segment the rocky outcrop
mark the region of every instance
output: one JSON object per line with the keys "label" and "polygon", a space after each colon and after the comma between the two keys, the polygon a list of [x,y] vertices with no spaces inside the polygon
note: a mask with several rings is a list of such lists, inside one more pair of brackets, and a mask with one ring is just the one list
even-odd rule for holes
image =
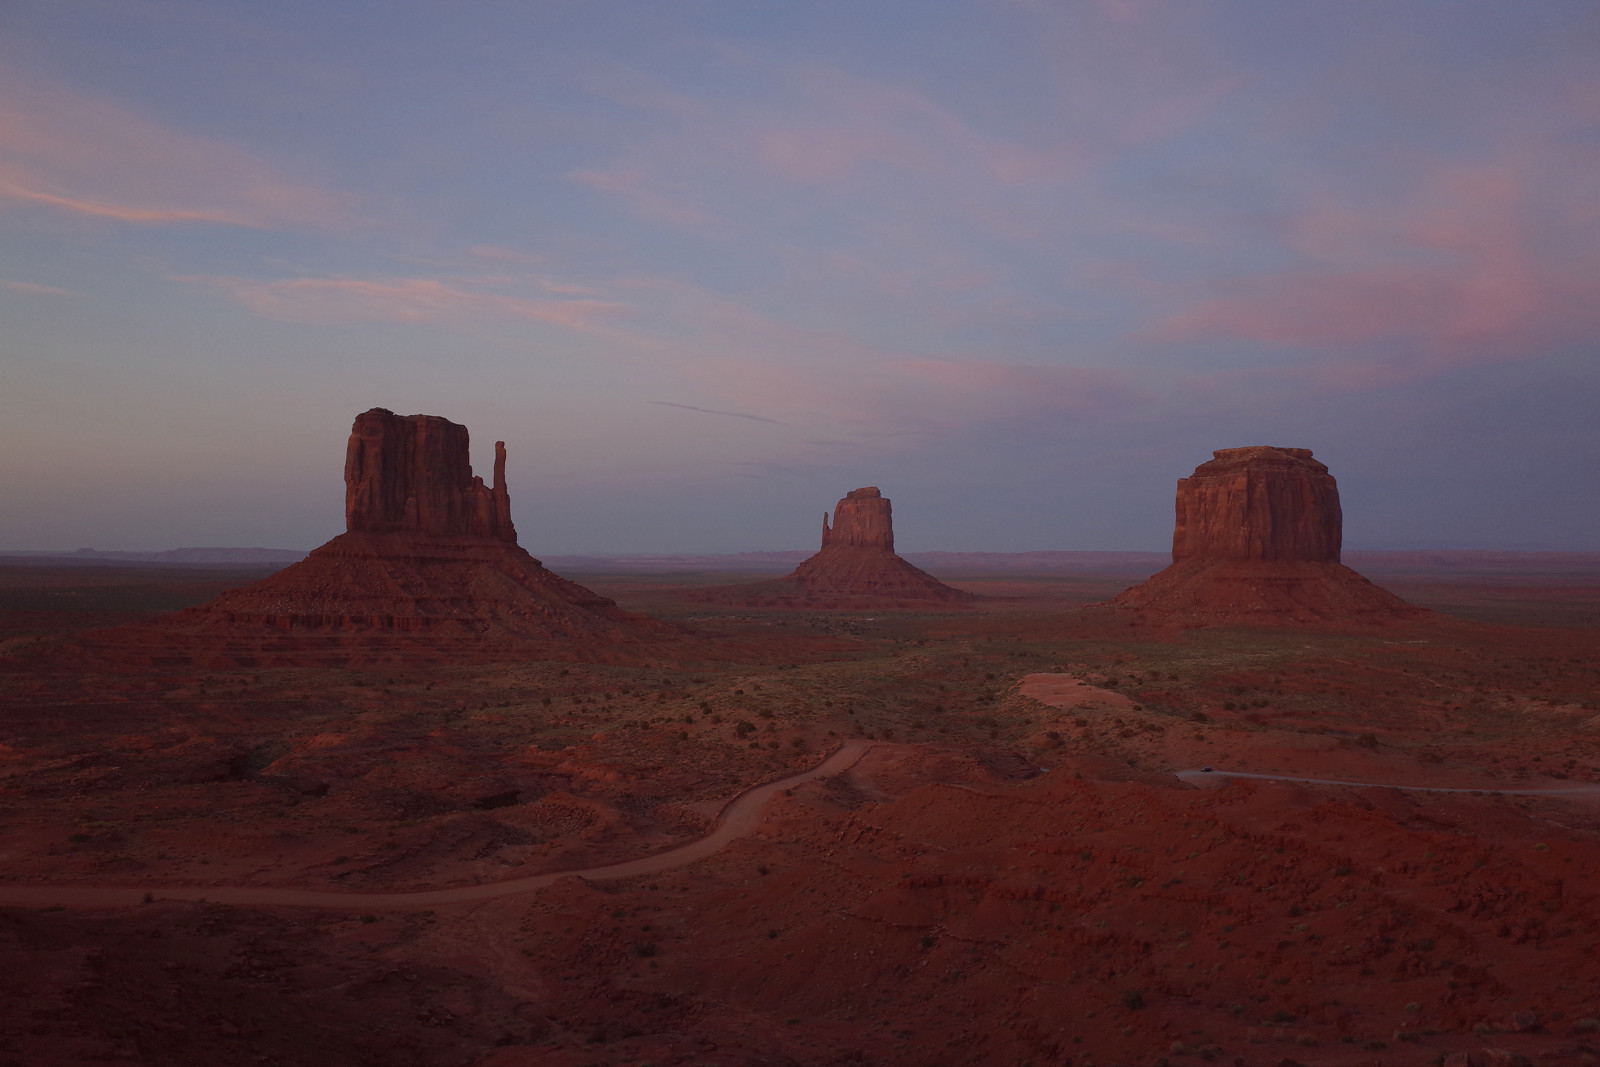
{"label": "rocky outcrop", "polygon": [[345,469],[347,530],[385,533],[403,531],[427,534],[474,536],[516,542],[505,478],[505,443],[497,441],[493,488],[488,487],[470,469],[468,428],[437,416],[422,415],[400,416],[379,407],[357,415],[347,447]]}
{"label": "rocky outcrop", "polygon": [[861,548],[890,554],[894,553],[891,502],[883,496],[877,487],[865,487],[850,491],[836,506],[832,528],[826,511],[823,517],[821,548]]}
{"label": "rocky outcrop", "polygon": [[895,555],[891,503],[875,486],[851,490],[835,507],[831,524],[824,513],[821,549],[780,580],[699,591],[694,598],[711,602],[790,607],[922,607],[931,604],[957,605],[977,599],[972,594],[950,587]]}
{"label": "rocky outcrop", "polygon": [[307,558],[261,581],[151,623],[104,632],[97,641],[127,651],[143,647],[163,662],[278,664],[340,666],[397,661],[498,658],[510,654],[540,658],[613,659],[622,646],[676,636],[676,629],[624,611],[608,599],[550,572],[517,544],[505,482],[505,444],[496,442],[494,486],[488,487],[470,471],[468,428],[433,415],[400,416],[375,408],[356,417],[346,451],[346,531],[310,553]]}
{"label": "rocky outcrop", "polygon": [[1174,562],[1192,558],[1252,560],[1340,561],[1342,514],[1335,480],[1308,449],[1255,446],[1214,451],[1212,459],[1178,482],[1173,550]]}
{"label": "rocky outcrop", "polygon": [[1378,587],[1341,563],[1342,513],[1335,479],[1308,449],[1254,446],[1215,451],[1212,459],[1178,482],[1172,565],[1111,601],[1118,608],[1183,625],[1308,623],[1315,624],[1364,624],[1416,618],[1429,614]]}

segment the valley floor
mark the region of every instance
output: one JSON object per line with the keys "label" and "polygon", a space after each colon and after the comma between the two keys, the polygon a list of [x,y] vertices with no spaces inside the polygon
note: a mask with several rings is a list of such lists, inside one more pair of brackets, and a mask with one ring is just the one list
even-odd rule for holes
{"label": "valley floor", "polygon": [[[681,622],[703,636],[695,659],[599,664],[550,661],[374,669],[69,669],[50,652],[72,633],[205,599],[229,579],[207,571],[0,569],[0,879],[74,904],[0,907],[0,1064],[562,1065],[609,1064],[1369,1064],[1600,1063],[1600,801],[1535,793],[1600,783],[1600,592],[1588,582],[1422,577],[1387,584],[1446,616],[1372,633],[1141,629],[1083,607],[1126,586],[1113,576],[980,574],[946,581],[991,598],[972,608],[919,612],[709,610],[678,595],[717,576],[574,575],[627,607]],[[702,838],[725,803],[750,786],[806,771],[846,744],[865,754],[845,769],[775,789],[744,829],[693,860],[624,877],[558,877],[524,891],[457,902],[384,903],[378,895],[476,887],[652,857]],[[1463,789],[1461,793],[1173,774],[1206,765],[1238,773]],[[229,887],[325,893],[312,906],[227,902]],[[139,898],[116,907],[81,907],[71,888],[140,887]]]}

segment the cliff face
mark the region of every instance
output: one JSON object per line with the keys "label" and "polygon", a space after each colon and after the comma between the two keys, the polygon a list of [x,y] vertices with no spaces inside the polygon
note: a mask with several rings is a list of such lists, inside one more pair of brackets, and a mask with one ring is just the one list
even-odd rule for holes
{"label": "cliff face", "polygon": [[1193,626],[1228,624],[1264,625],[1295,624],[1342,625],[1380,624],[1428,615],[1339,563],[1343,519],[1335,480],[1308,449],[1256,446],[1215,451],[1212,459],[1178,482],[1172,565],[1110,601],[1115,606],[1155,619]]}
{"label": "cliff face", "polygon": [[347,530],[381,533],[408,531],[428,534],[490,537],[516,543],[504,473],[505,443],[496,441],[494,485],[488,488],[470,469],[468,428],[437,416],[421,415],[401,416],[376,407],[356,417],[347,446],[345,469]]}
{"label": "cliff face", "polygon": [[1342,514],[1335,480],[1308,449],[1255,446],[1214,451],[1214,459],[1199,466],[1190,477],[1178,480],[1173,554],[1174,561],[1193,558],[1251,560],[1340,561]]}
{"label": "cliff face", "polygon": [[875,487],[865,487],[850,491],[836,506],[832,528],[825,513],[823,520],[821,548],[838,547],[864,548],[894,554],[891,502]]}

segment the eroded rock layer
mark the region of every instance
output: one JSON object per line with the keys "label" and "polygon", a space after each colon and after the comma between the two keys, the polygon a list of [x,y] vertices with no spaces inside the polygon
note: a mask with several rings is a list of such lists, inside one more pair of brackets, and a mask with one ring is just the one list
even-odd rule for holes
{"label": "eroded rock layer", "polygon": [[397,416],[380,408],[356,417],[346,454],[346,532],[313,551],[306,559],[258,582],[226,593],[206,604],[146,623],[86,636],[81,645],[110,654],[162,662],[331,665],[447,658],[492,658],[508,654],[549,658],[608,658],[622,645],[674,635],[673,627],[621,610],[614,602],[550,572],[516,543],[504,475],[505,445],[496,442],[495,485],[487,488],[470,470],[467,428],[432,415]]}
{"label": "eroded rock layer", "polygon": [[1336,481],[1308,449],[1255,446],[1218,450],[1188,478],[1178,480],[1172,565],[1111,601],[1117,607],[1184,624],[1369,623],[1420,617],[1428,614],[1375,585],[1340,562],[1342,519]]}
{"label": "eroded rock layer", "polygon": [[875,486],[850,491],[836,506],[831,524],[824,514],[821,549],[781,579],[704,591],[696,598],[716,602],[799,607],[835,607],[920,606],[927,603],[959,604],[976,599],[972,594],[950,587],[894,554],[891,503]]}
{"label": "eroded rock layer", "polygon": [[1173,553],[1174,562],[1190,558],[1256,560],[1340,561],[1342,516],[1336,483],[1325,465],[1314,459],[1309,449],[1257,446],[1214,451],[1214,459],[1197,467],[1193,475],[1178,482]]}
{"label": "eroded rock layer", "polygon": [[875,487],[865,487],[850,491],[836,505],[832,528],[826,512],[823,517],[821,549],[860,548],[882,553],[894,553],[891,502]]}
{"label": "eroded rock layer", "polygon": [[374,408],[356,417],[347,446],[345,472],[347,530],[379,532],[413,531],[418,533],[486,537],[516,543],[505,478],[505,442],[496,442],[494,485],[488,488],[470,469],[468,428],[435,415],[398,416],[386,409]]}

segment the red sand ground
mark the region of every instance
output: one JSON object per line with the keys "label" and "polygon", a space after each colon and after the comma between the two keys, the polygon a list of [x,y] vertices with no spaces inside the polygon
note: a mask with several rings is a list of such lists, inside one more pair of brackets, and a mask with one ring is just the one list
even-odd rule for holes
{"label": "red sand ground", "polygon": [[[1600,1062],[1600,806],[1591,801],[1250,782],[1198,790],[1170,772],[1189,767],[1475,788],[1555,788],[1600,780],[1600,631],[1582,623],[1600,599],[1584,586],[1557,602],[1452,584],[1451,603],[1405,596],[1467,615],[1561,620],[1563,626],[1518,627],[1445,619],[1376,633],[1147,629],[1068,607],[1106,594],[1069,578],[1003,581],[1013,599],[958,613],[676,612],[718,654],[695,661],[336,669],[75,672],[24,658],[0,671],[0,859],[11,884],[272,885],[372,891],[472,884],[644,856],[697,837],[720,802],[746,785],[811,766],[845,737],[878,742],[859,766],[773,798],[759,832],[691,865],[620,881],[569,880],[479,904],[342,910],[160,902],[115,909],[0,908],[0,1064],[908,1064],[1384,1064]],[[626,607],[673,614],[671,585],[582,578]],[[60,582],[91,613],[109,596]]]}

